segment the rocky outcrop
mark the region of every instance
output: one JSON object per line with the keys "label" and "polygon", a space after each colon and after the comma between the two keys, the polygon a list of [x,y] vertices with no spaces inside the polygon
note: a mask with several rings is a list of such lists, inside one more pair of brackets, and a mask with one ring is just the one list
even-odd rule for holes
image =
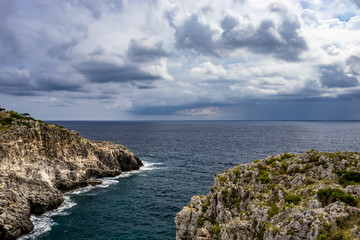
{"label": "rocky outcrop", "polygon": [[307,239],[313,240],[330,239],[360,239],[360,211],[359,207],[360,187],[360,153],[345,152],[325,153],[313,150],[302,154],[282,154],[253,162],[239,165],[215,176],[215,182],[208,195],[201,195],[192,197],[189,205],[185,207],[175,217],[177,240],[190,239],[220,239],[224,240],[237,239],[245,240],[258,239],[274,240]]}
{"label": "rocky outcrop", "polygon": [[63,192],[77,188],[102,183],[94,178],[113,176],[119,175],[123,171],[137,170],[143,164],[127,147],[109,142],[92,141],[81,137],[78,133],[59,126],[39,121],[10,112],[12,113],[3,113],[0,117],[0,239],[15,239],[21,235],[32,230],[33,226],[30,220],[30,214],[41,214],[48,210],[56,208],[63,202]]}

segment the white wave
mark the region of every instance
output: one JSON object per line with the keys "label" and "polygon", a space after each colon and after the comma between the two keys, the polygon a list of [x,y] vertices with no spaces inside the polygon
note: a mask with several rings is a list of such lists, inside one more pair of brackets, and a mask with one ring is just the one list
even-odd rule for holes
{"label": "white wave", "polygon": [[126,178],[139,173],[152,170],[160,169],[162,167],[156,167],[164,164],[160,163],[153,163],[142,161],[144,166],[137,170],[126,172],[122,172],[119,176],[113,177],[101,178],[102,183],[98,185],[92,186],[88,186],[71,191],[64,195],[64,201],[60,207],[56,209],[48,211],[41,215],[31,215],[31,218],[30,218],[34,225],[34,230],[30,233],[22,236],[17,240],[35,240],[41,235],[45,233],[50,231],[52,226],[55,224],[52,218],[54,216],[65,216],[71,213],[65,211],[73,207],[77,204],[71,200],[70,196],[73,195],[83,194],[89,192],[94,189],[99,188],[106,188],[110,186],[118,183],[120,178]]}
{"label": "white wave", "polygon": [[75,206],[76,204],[75,202],[71,201],[70,196],[66,195],[64,195],[64,201],[59,208],[52,210],[48,211],[41,215],[31,215],[31,217],[30,218],[34,226],[34,228],[32,232],[28,234],[24,235],[17,239],[22,240],[35,240],[41,235],[45,233],[50,231],[52,226],[55,224],[52,218],[54,216],[64,216],[70,214],[65,210],[67,210]]}

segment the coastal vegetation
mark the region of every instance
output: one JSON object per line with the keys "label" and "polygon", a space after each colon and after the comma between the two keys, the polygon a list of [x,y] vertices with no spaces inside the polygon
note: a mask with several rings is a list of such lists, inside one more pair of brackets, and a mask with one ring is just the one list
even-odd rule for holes
{"label": "coastal vegetation", "polygon": [[36,120],[29,116],[26,116],[29,114],[20,114],[17,112],[11,110],[9,111],[1,112],[0,115],[0,131],[4,131],[8,130],[11,126],[17,125],[21,125],[31,128],[32,126],[30,123],[30,119],[31,121],[35,121]]}
{"label": "coastal vegetation", "polygon": [[178,213],[175,219],[177,227],[177,239],[275,239],[310,239],[314,240],[331,239],[360,239],[360,211],[359,207],[360,191],[360,155],[356,152],[338,152],[330,153],[311,150],[304,153],[286,153],[268,157],[264,159],[245,164],[241,164],[225,171],[215,176],[214,184],[207,196],[201,195],[192,197],[189,206]]}

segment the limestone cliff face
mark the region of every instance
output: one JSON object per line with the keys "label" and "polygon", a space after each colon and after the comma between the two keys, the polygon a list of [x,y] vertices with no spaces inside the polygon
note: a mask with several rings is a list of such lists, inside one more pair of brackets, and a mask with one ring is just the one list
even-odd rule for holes
{"label": "limestone cliff face", "polygon": [[137,170],[143,163],[124,146],[108,142],[93,141],[83,138],[76,132],[58,126],[27,118],[19,117],[19,119],[11,118],[13,121],[0,128],[0,239],[14,239],[24,233],[31,231],[33,226],[29,218],[32,213],[39,214],[51,209],[56,208],[63,202],[62,192],[100,182],[91,178],[120,175],[122,171]]}
{"label": "limestone cliff face", "polygon": [[246,164],[239,165],[215,176],[215,182],[208,196],[201,195],[192,197],[189,205],[176,215],[175,221],[177,230],[176,240],[191,239],[241,239],[245,240],[258,239],[274,240],[289,239],[308,239],[312,240],[331,239],[360,239],[360,211],[359,207],[360,187],[360,153],[343,152],[331,153],[318,152],[313,150],[302,154],[284,154],[269,157]]}

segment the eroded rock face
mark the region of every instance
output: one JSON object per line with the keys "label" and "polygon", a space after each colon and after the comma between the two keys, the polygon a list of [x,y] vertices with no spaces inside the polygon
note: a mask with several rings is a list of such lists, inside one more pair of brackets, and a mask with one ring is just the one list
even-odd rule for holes
{"label": "eroded rock face", "polygon": [[358,239],[360,235],[360,211],[359,207],[360,187],[360,154],[348,152],[326,153],[312,151],[301,154],[282,154],[255,161],[251,163],[239,165],[215,176],[215,181],[208,196],[201,195],[192,197],[189,205],[175,216],[176,230],[176,240],[195,239],[219,239],[226,240],[237,239],[241,240],[260,239],[272,240],[295,239]]}
{"label": "eroded rock face", "polygon": [[51,209],[57,208],[63,201],[62,192],[89,185],[100,184],[94,178],[119,175],[123,171],[137,170],[143,164],[127,147],[109,142],[92,141],[81,137],[78,133],[58,126],[27,118],[21,120],[23,124],[16,124],[16,118],[12,125],[0,131],[0,239],[15,239],[21,235],[32,230],[33,226],[30,220],[30,214],[34,213],[39,214]]}

